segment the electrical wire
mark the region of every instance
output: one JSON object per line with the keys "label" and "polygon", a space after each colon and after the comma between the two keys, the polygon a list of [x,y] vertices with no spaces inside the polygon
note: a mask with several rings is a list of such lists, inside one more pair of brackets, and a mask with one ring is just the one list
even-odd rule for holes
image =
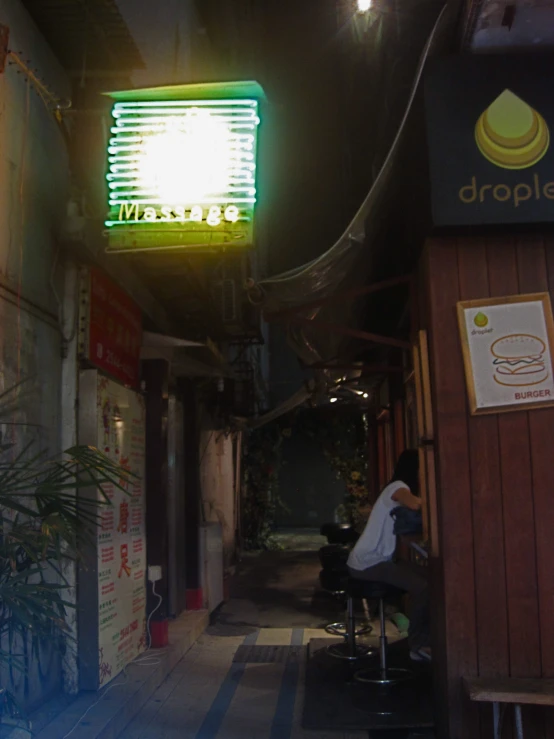
{"label": "electrical wire", "polygon": [[21,357],[22,345],[21,322],[21,303],[23,272],[24,254],[25,226],[24,194],[25,182],[25,172],[30,112],[30,85],[27,79],[26,90],[24,123],[21,138],[19,185],[18,189],[19,199],[20,218],[19,241],[19,262],[17,292],[17,373],[16,380],[18,384],[21,379]]}
{"label": "electrical wire", "polygon": [[336,259],[336,256],[349,250],[359,251],[363,246],[363,242],[365,229],[364,225],[370,211],[374,196],[381,186],[381,182],[385,179],[393,157],[398,148],[399,142],[404,131],[423,73],[426,60],[439,31],[442,27],[443,18],[447,16],[448,5],[444,4],[440,11],[425,44],[416,73],[406,108],[404,114],[392,143],[382,164],[371,186],[368,194],[339,240],[324,253],[306,264],[270,278],[262,279],[257,287],[285,283],[289,280],[306,276],[318,269],[326,269],[319,266],[329,260]]}
{"label": "electrical wire", "polygon": [[[80,717],[68,733],[67,732],[61,739],[67,739],[76,729],[80,723],[96,705],[98,705],[108,692],[116,687],[125,685],[128,681],[128,676],[125,668],[123,672],[125,679],[121,682],[115,683],[107,687],[100,697],[92,704],[88,708]],[[150,625],[152,617],[162,605],[163,599],[161,595],[156,592],[155,582],[152,582],[152,592],[158,599],[158,603],[148,616],[146,628],[148,639],[148,644],[147,653],[151,648],[152,640],[150,630]],[[154,666],[161,663],[161,660],[152,658],[139,658],[134,660],[131,664],[141,666]],[[156,654],[161,654],[166,650],[161,650]]]}
{"label": "electrical wire", "polygon": [[113,689],[120,686],[125,685],[128,681],[128,677],[126,672],[124,669],[123,673],[125,677],[124,681],[108,686],[106,690],[102,694],[95,703],[91,704],[74,725],[69,732],[64,735],[61,739],[66,739],[74,732],[81,722],[96,705],[98,705],[108,692]]}
{"label": "electrical wire", "polygon": [[205,446],[199,460],[199,467],[202,465],[210,444],[215,433],[215,430],[212,430],[209,436]]}
{"label": "electrical wire", "polygon": [[[146,631],[148,640],[148,646],[145,655],[134,660],[132,664],[142,666],[154,666],[160,664],[161,660],[157,658],[147,656],[148,652],[152,649],[152,638],[150,628],[151,621],[153,616],[158,610],[161,607],[163,600],[162,596],[156,591],[155,585],[155,581],[152,581],[152,592],[158,599],[158,603],[148,616],[146,627]],[[164,652],[160,650],[155,653],[159,655]]]}
{"label": "electrical wire", "polygon": [[58,307],[58,325],[62,340],[66,346],[69,346],[76,336],[79,317],[79,301],[78,299],[80,287],[79,274],[76,275],[75,284],[75,289],[74,312],[70,336],[66,337],[64,330],[65,325],[64,316],[64,308],[62,300],[59,295],[55,285],[55,273],[58,263],[60,247],[58,245],[55,253],[50,276],[50,286]]}
{"label": "electrical wire", "polygon": [[41,99],[48,110],[54,110],[58,119],[62,110],[71,108],[71,102],[63,100],[48,89],[44,83],[38,78],[34,72],[21,58],[16,52],[10,50],[8,53],[8,58],[14,62],[26,76],[28,81],[33,87]]}

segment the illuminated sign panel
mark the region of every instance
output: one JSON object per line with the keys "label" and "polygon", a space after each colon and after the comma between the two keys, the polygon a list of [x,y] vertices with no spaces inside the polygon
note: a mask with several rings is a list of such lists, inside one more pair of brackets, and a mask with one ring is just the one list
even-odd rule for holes
{"label": "illuminated sign panel", "polygon": [[433,217],[436,226],[459,226],[554,223],[554,100],[551,83],[552,56],[477,54],[455,56],[435,60],[428,68],[425,93]]}
{"label": "illuminated sign panel", "polygon": [[[128,99],[132,93],[119,94],[112,111],[114,121],[108,151],[109,214],[106,223],[110,251],[123,251],[140,249],[192,247],[247,247],[253,243],[256,196],[257,148],[259,117],[259,100],[255,97],[218,97],[206,100],[202,94],[195,99],[163,99],[170,90],[172,98],[179,93],[195,93],[234,92],[228,85],[194,85],[177,88],[159,88],[160,100],[152,99],[157,90],[144,91],[146,99],[139,99],[141,91],[136,91],[134,99]],[[255,83],[242,83],[242,90],[249,87],[261,90]]]}

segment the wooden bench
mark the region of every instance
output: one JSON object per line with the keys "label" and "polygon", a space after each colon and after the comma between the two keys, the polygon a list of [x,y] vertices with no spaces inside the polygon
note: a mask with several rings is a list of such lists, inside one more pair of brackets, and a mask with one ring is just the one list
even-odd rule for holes
{"label": "wooden bench", "polygon": [[464,684],[470,700],[478,702],[488,702],[493,704],[494,739],[500,739],[502,727],[500,711],[500,704],[512,704],[514,708],[514,714],[517,739],[523,739],[523,728],[521,710],[521,705],[531,705],[554,706],[554,679],[532,678],[507,678],[464,678]]}

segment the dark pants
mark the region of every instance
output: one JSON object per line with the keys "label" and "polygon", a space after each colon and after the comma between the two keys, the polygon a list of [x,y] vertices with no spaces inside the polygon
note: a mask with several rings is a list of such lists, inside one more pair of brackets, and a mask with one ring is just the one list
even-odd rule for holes
{"label": "dark pants", "polygon": [[430,645],[429,620],[429,597],[427,581],[423,573],[418,572],[408,564],[389,561],[380,563],[372,567],[361,571],[348,568],[352,577],[363,580],[387,583],[409,593],[411,597],[410,625],[408,635],[410,649],[414,651]]}

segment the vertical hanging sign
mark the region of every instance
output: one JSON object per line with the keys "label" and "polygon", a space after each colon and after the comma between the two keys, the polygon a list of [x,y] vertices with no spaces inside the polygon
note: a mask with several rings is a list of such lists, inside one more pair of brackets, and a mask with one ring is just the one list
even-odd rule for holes
{"label": "vertical hanging sign", "polygon": [[125,385],[135,388],[139,387],[140,353],[142,341],[142,314],[140,309],[122,289],[97,268],[91,267],[82,269],[81,278],[80,355],[92,365],[106,372]]}
{"label": "vertical hanging sign", "polygon": [[260,103],[264,96],[262,88],[255,82],[233,82],[185,85],[118,92],[109,94],[114,101],[112,112],[113,124],[107,153],[108,213],[105,224],[109,251],[134,251],[143,249],[206,248],[246,248],[254,244],[254,223],[257,198],[257,158]]}
{"label": "vertical hanging sign", "polygon": [[[79,576],[80,603],[79,622],[80,681],[82,689],[97,689],[110,681],[145,648],[146,624],[146,559],[144,466],[145,446],[145,408],[142,396],[101,375],[93,369],[81,373],[80,390],[80,436],[82,442],[95,446],[122,468],[121,488],[107,483],[103,489],[111,505],[105,505],[98,494],[98,527],[93,542],[85,545],[89,555],[81,565]],[[128,484],[128,471],[134,475]]]}

